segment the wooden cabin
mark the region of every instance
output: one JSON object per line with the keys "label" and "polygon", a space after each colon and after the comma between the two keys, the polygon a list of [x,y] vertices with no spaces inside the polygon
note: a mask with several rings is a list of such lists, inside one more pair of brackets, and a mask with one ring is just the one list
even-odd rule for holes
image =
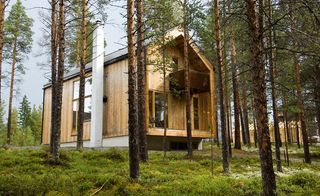
{"label": "wooden cabin", "polygon": [[[98,24],[94,36],[93,61],[86,66],[87,76],[85,88],[85,98],[84,147],[128,147],[128,74],[128,57],[126,48],[104,56],[103,35],[103,26]],[[213,66],[196,45],[190,42],[189,47],[191,106],[193,148],[202,149],[202,139],[212,137],[216,131],[215,122],[214,81]],[[168,99],[167,130],[167,149],[186,149],[186,109],[184,89],[184,81],[183,34],[181,30],[175,29],[168,33],[171,44],[165,47],[167,61],[176,66],[165,76],[166,84],[165,89]],[[150,43],[146,48],[147,69],[146,86],[146,107],[147,141],[149,149],[162,149],[162,138],[164,134],[164,109],[165,103],[163,73],[157,68],[159,56],[158,47]],[[79,87],[79,69],[74,69],[65,75],[63,89],[62,117],[60,142],[62,147],[69,147],[76,146],[78,101]],[[44,86],[44,103],[42,143],[49,144],[51,123],[51,84]]]}

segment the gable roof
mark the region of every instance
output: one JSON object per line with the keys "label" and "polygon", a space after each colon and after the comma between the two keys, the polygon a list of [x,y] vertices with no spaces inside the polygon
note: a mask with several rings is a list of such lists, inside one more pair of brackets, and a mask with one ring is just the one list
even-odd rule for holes
{"label": "gable roof", "polygon": [[[123,48],[108,54],[104,56],[104,66],[106,66],[122,60],[126,59],[128,55],[128,50],[127,48]],[[76,67],[64,74],[64,81],[69,80],[78,76],[80,72],[80,68],[78,67]],[[88,72],[92,71],[92,62],[89,62],[86,66],[85,71]],[[47,88],[51,86],[51,83],[48,83],[44,85],[44,88]]]}
{"label": "gable roof", "polygon": [[[104,56],[104,66],[106,66],[117,62],[126,59],[128,56],[128,48],[126,47],[124,48],[123,48],[108,54]],[[196,43],[191,40],[189,40],[189,44],[190,46],[201,60],[202,60],[205,65],[209,70],[213,71],[213,65],[203,53]],[[179,37],[184,37],[183,31],[180,27],[176,27],[169,31],[167,35],[168,37],[172,37],[172,39],[175,39]],[[78,67],[77,67],[64,74],[64,81],[69,80],[78,76],[79,76],[80,72],[80,68]],[[92,71],[92,62],[91,62],[86,65],[85,71],[88,72]],[[44,89],[50,87],[52,83],[46,83],[48,84],[44,85]]]}

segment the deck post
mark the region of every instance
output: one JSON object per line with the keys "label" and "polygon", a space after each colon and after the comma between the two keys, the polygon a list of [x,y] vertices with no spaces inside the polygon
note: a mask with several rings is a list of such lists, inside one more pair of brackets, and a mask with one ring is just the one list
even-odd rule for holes
{"label": "deck post", "polygon": [[90,141],[90,147],[102,147],[103,121],[103,108],[104,76],[104,27],[102,21],[96,21],[96,28],[93,34],[93,42],[92,65],[92,103],[91,120]]}

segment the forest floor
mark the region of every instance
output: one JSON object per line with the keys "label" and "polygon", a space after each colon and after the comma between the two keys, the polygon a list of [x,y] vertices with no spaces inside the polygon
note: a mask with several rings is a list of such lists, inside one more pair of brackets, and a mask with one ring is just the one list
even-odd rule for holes
{"label": "forest floor", "polygon": [[[221,157],[221,149],[214,146],[213,150],[214,168],[212,176],[210,145],[206,143],[203,151],[194,151],[193,161],[188,160],[184,151],[177,151],[169,152],[164,160],[162,152],[156,151],[149,152],[150,162],[140,164],[140,178],[137,182],[130,180],[128,176],[128,150],[111,149],[107,150],[86,150],[82,152],[71,150],[61,150],[61,165],[52,165],[48,156],[48,150],[44,147],[40,149],[0,149],[0,195],[128,195],[238,195],[259,195],[261,191],[260,165],[256,148],[243,147],[243,150],[233,150],[233,157],[230,161],[230,171],[228,175],[223,173]],[[312,165],[303,163],[303,149],[293,145],[289,147],[290,159],[290,167],[283,161],[283,173],[276,172],[277,189],[278,195],[320,195],[320,146],[311,146]]]}

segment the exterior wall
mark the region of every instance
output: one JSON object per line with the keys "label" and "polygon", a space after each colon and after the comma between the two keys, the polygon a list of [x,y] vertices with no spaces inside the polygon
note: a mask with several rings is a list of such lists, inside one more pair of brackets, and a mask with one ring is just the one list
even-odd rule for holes
{"label": "exterior wall", "polygon": [[[60,142],[63,143],[73,142],[76,141],[76,132],[73,132],[72,124],[73,118],[73,106],[72,108],[73,100],[73,82],[74,82],[80,79],[79,78],[75,78],[71,80],[69,80],[64,82],[63,89],[62,105],[61,118],[61,138]],[[50,140],[51,124],[51,88],[46,88],[44,93],[45,97],[44,106],[43,132],[43,136],[42,141],[43,144],[49,144]],[[84,134],[83,136],[84,140],[89,140],[90,136],[90,127],[91,123],[89,122],[84,122]]]}
{"label": "exterior wall", "polygon": [[[108,100],[103,105],[103,146],[108,146],[107,142],[111,142],[110,145],[116,143],[121,144],[128,143],[125,138],[128,134],[128,77],[127,75],[128,63],[127,59],[105,66],[104,69],[104,95]],[[168,124],[169,128],[168,132],[168,136],[173,136],[186,137],[185,103],[184,96],[177,97],[173,95],[169,95],[168,106]],[[76,135],[72,135],[72,115],[73,82],[79,78],[76,78],[65,81],[63,88],[62,120],[61,135],[61,143],[72,143],[76,142]],[[199,130],[193,130],[192,135],[196,138],[207,138],[211,136],[209,129],[215,126],[212,120],[211,112],[215,103],[212,106],[212,91],[193,95],[199,99]],[[162,75],[158,72],[154,72],[154,65],[147,65],[147,71],[146,108],[147,116],[149,116],[149,99],[148,94],[149,90],[156,91],[163,91],[163,86]],[[44,109],[43,132],[43,136],[42,140],[43,144],[49,144],[50,138],[51,116],[51,88],[46,88],[44,92]],[[179,69],[183,69],[183,57],[180,50],[176,48],[172,48],[168,50],[172,56],[178,59],[178,65]],[[90,122],[84,122],[84,140],[88,141],[90,138]],[[163,130],[149,128],[148,134],[155,136],[163,136]],[[193,127],[193,106],[191,114],[192,125]],[[167,91],[169,91],[169,82],[167,82]],[[191,107],[193,104],[191,101]]]}
{"label": "exterior wall", "polygon": [[128,135],[128,93],[127,95],[128,87],[128,77],[127,73],[128,69],[128,60],[123,60],[107,66],[106,65],[105,70],[104,94],[107,98],[107,102],[104,105],[104,127],[103,136],[108,137],[121,136]]}
{"label": "exterior wall", "polygon": [[[215,122],[212,126],[211,107],[211,95],[210,91],[205,93],[194,94],[191,100],[191,115],[193,135],[197,135],[203,137],[210,137],[210,128],[215,127]],[[169,72],[166,75],[166,90],[169,94],[168,95],[168,131],[179,130],[186,130],[186,115],[185,96],[183,95],[178,96],[176,95],[170,94],[169,83],[169,78],[168,80]],[[164,92],[163,87],[163,74],[159,71],[154,71],[157,69],[153,62],[157,62],[156,58],[162,58],[156,51],[153,47],[148,49],[148,57],[147,62],[151,62],[147,67],[147,85],[148,91],[160,92]],[[173,49],[172,47],[167,50],[171,57],[178,59],[178,70],[185,69],[183,64],[184,60],[183,55],[179,49],[175,47]],[[199,110],[199,130],[194,130],[193,97],[197,97],[199,102],[198,108]],[[155,135],[163,135],[163,130],[155,128],[149,128],[148,134]],[[149,114],[149,105],[147,105],[147,122],[149,119],[149,117],[155,114]],[[147,93],[147,98],[146,103],[149,103],[149,100],[153,97],[149,97],[149,93]],[[207,70],[208,74],[211,71]],[[175,134],[181,134],[176,132],[175,132]],[[192,70],[193,68],[192,64],[191,66]],[[202,67],[201,69],[207,69]],[[149,122],[146,123],[149,125]]]}
{"label": "exterior wall", "polygon": [[[295,121],[290,121],[292,122],[288,122],[289,134],[291,137],[292,144],[297,142],[296,128]],[[279,123],[279,127],[281,142],[285,143],[285,133],[286,135],[284,124],[285,123],[281,122]],[[274,131],[273,124],[269,124],[270,141],[273,142],[275,142]],[[250,137],[251,143],[254,143],[254,131],[253,124],[250,124],[249,127],[250,133]],[[299,132],[300,144],[302,141],[302,137],[301,128],[299,125]],[[240,130],[240,140],[242,143],[242,134]],[[234,129],[232,134],[233,140],[234,138]]]}
{"label": "exterior wall", "polygon": [[46,88],[48,89],[45,89],[43,94],[44,98],[43,109],[43,122],[42,129],[43,127],[42,134],[42,144],[49,144],[50,142],[51,124],[51,100],[52,93],[51,88]]}

